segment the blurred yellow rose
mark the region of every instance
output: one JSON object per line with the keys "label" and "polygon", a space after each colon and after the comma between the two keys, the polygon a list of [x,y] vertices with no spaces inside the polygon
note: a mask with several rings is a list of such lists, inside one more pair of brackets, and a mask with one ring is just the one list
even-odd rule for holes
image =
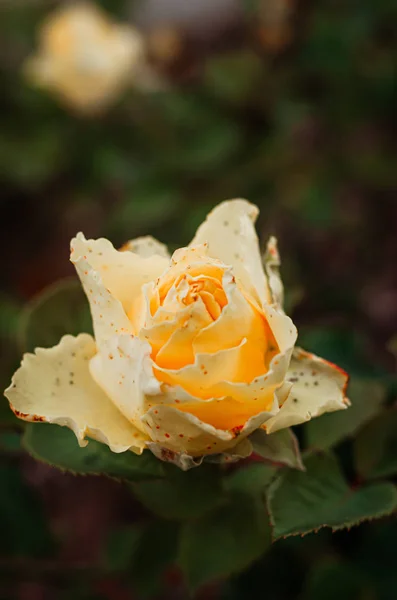
{"label": "blurred yellow rose", "polygon": [[87,2],[63,6],[48,17],[39,31],[39,49],[36,55],[28,59],[25,65],[25,72],[28,78],[37,85],[52,91],[66,103],[79,111],[90,112],[99,110],[111,103],[134,78],[138,78],[144,69],[145,57],[145,46],[143,38],[139,32],[129,25],[121,25],[113,23],[106,14],[93,4]]}
{"label": "blurred yellow rose", "polygon": [[347,379],[346,373],[329,363],[296,347],[296,327],[282,309],[283,288],[278,270],[279,260],[275,239],[269,240],[263,266],[254,224],[259,210],[243,199],[221,203],[209,215],[188,247],[177,250],[170,259],[165,246],[148,236],[128,243],[118,252],[107,239],[87,240],[81,233],[71,242],[71,256],[90,303],[96,340],[89,335],[65,336],[56,347],[26,355],[6,394],[15,413],[24,420],[38,420],[65,425],[73,429],[82,446],[87,436],[108,444],[114,452],[132,451],[141,453],[146,446],[163,459],[175,455],[192,457],[236,451],[253,430],[262,428],[269,433],[306,421],[325,412],[346,408],[348,401],[344,395]]}

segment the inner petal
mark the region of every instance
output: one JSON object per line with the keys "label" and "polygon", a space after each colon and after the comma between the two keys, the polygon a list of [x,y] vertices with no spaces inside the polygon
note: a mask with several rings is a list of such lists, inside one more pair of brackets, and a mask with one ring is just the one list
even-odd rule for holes
{"label": "inner petal", "polygon": [[167,341],[158,352],[155,358],[156,364],[160,367],[173,370],[181,368],[189,364],[193,364],[195,360],[193,345],[194,340],[200,330],[211,322],[211,317],[200,297],[198,300],[190,305],[190,309],[185,318],[173,332]]}

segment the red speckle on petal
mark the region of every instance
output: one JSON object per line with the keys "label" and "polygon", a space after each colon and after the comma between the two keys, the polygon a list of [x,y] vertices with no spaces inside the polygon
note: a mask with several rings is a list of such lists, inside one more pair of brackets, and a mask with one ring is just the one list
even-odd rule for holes
{"label": "red speckle on petal", "polygon": [[165,437],[168,438],[170,438],[170,435],[167,433],[165,433]]}
{"label": "red speckle on petal", "polygon": [[184,437],[184,434],[179,434],[179,437],[182,438]]}
{"label": "red speckle on petal", "polygon": [[239,425],[231,429],[231,431],[235,437],[239,436],[241,432],[242,428],[243,430],[243,425]]}

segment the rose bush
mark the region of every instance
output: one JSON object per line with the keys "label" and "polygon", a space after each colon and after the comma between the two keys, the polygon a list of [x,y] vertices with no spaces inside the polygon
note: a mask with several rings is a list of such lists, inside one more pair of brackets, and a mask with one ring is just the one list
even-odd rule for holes
{"label": "rose bush", "polygon": [[345,394],[347,375],[335,365],[295,347],[297,330],[282,308],[283,287],[279,274],[279,260],[275,239],[270,238],[263,262],[254,225],[259,210],[243,199],[223,202],[211,212],[188,247],[177,250],[170,259],[166,247],[151,237],[138,238],[117,251],[107,239],[88,240],[80,233],[71,241],[71,256],[90,304],[95,335],[64,336],[57,346],[27,354],[5,393],[16,416],[29,421],[43,421],[71,427],[82,447],[88,436],[109,445],[113,452],[133,451],[139,454],[148,447],[160,458],[173,461],[186,468],[207,455],[248,455],[252,449],[247,437],[258,428],[269,434],[328,412],[346,408],[349,404]]}
{"label": "rose bush", "polygon": [[84,2],[62,7],[49,16],[42,26],[39,33],[39,49],[37,54],[28,59],[25,65],[25,71],[28,78],[37,85],[52,91],[60,97],[64,102],[80,111],[96,111],[108,105],[117,96],[133,77],[139,80],[145,69],[145,44],[142,35],[134,28],[129,25],[119,25],[111,21],[103,11],[93,4]]}

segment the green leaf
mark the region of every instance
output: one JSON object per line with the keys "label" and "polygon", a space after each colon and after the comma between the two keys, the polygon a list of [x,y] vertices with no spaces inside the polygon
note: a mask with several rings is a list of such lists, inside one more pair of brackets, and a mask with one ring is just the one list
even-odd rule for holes
{"label": "green leaf", "polygon": [[143,596],[152,595],[159,592],[163,587],[161,578],[166,568],[176,562],[177,555],[179,528],[175,522],[157,520],[149,523],[141,523],[113,531],[109,537],[105,552],[105,567],[112,572],[125,573],[131,581],[132,586]]}
{"label": "green leaf", "polygon": [[190,587],[195,588],[209,581],[228,576],[233,573],[243,570],[261,555],[270,544],[270,531],[267,514],[264,504],[260,499],[247,497],[243,500],[237,495],[230,497],[225,505],[213,511],[200,519],[186,522],[183,526],[181,536],[179,552],[179,562],[185,574]]}
{"label": "green leaf", "polygon": [[348,410],[326,414],[310,421],[304,425],[304,429],[307,446],[321,450],[325,450],[334,446],[346,437],[351,436],[367,421],[371,419],[380,409],[385,399],[386,394],[386,390],[380,383],[373,380],[368,380],[355,378],[350,383],[348,389],[348,395],[352,403]]}
{"label": "green leaf", "polygon": [[142,527],[137,525],[130,526],[125,526],[120,529],[116,529],[110,532],[105,549],[104,558],[105,568],[112,572],[119,572],[126,571],[130,566],[133,558],[136,554],[140,539],[142,535]]}
{"label": "green leaf", "polygon": [[356,467],[359,475],[363,478],[367,479],[392,476],[397,474],[397,406],[383,412],[376,417],[362,428],[355,440],[354,445],[354,454]]}
{"label": "green leaf", "polygon": [[224,488],[228,493],[261,496],[266,489],[270,484],[277,474],[277,470],[273,467],[260,463],[253,463],[251,464],[242,466],[238,468],[224,479]]}
{"label": "green leaf", "polygon": [[23,440],[24,447],[33,457],[63,470],[71,471],[77,474],[104,474],[114,478],[132,481],[163,476],[163,465],[148,450],[139,456],[129,451],[118,454],[114,453],[104,444],[91,440],[86,447],[80,448],[74,434],[70,429],[56,425],[42,424],[29,424],[26,428]]}
{"label": "green leaf", "polygon": [[142,596],[151,596],[162,591],[164,587],[163,585],[162,578],[166,568],[177,562],[177,557],[179,537],[179,525],[172,521],[157,520],[152,522],[143,528],[141,537],[136,548],[136,553],[133,560],[130,571],[130,575],[132,584]]}
{"label": "green leaf", "polygon": [[292,431],[287,428],[269,435],[264,430],[257,430],[249,438],[253,447],[253,451],[267,461],[279,466],[286,466],[300,470],[304,469],[300,453],[298,440]]}
{"label": "green leaf", "polygon": [[132,486],[134,494],[143,505],[161,518],[181,520],[195,518],[214,508],[223,502],[221,475],[218,466],[204,465],[184,472],[172,465],[167,465],[166,470],[167,477],[162,480],[136,483]]}
{"label": "green leaf", "polygon": [[8,453],[16,453],[21,451],[21,435],[13,431],[5,431],[0,433],[0,451],[2,450]]}
{"label": "green leaf", "polygon": [[270,487],[268,491],[268,506],[275,539],[291,535],[304,534],[314,531],[326,526],[330,527],[334,530],[356,525],[365,520],[381,517],[390,514],[397,506],[397,490],[392,484],[386,483],[375,484],[354,490],[350,488],[344,479],[336,459],[331,455],[310,455],[305,462],[307,472],[291,471],[285,471]]}
{"label": "green leaf", "polygon": [[20,345],[24,351],[32,351],[37,347],[50,347],[57,344],[62,336],[66,334],[76,335],[83,332],[92,333],[92,323],[88,303],[81,284],[74,278],[69,278],[56,282],[47,288],[27,305],[21,316],[19,335]]}

